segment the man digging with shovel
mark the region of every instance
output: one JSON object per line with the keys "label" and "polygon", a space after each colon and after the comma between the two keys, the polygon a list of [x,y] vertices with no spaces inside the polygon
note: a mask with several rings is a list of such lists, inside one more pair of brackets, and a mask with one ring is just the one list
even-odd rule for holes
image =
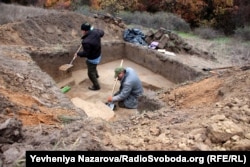
{"label": "man digging with shovel", "polygon": [[79,51],[77,54],[77,56],[81,57],[85,57],[87,58],[86,63],[87,64],[88,76],[91,81],[93,85],[90,87],[87,88],[94,91],[101,89],[99,83],[97,79],[99,77],[97,69],[97,65],[100,63],[101,59],[101,39],[104,35],[104,31],[99,29],[94,29],[89,23],[85,23],[81,25],[81,29],[83,34],[82,39],[82,43],[83,51]]}
{"label": "man digging with shovel", "polygon": [[118,92],[117,92],[112,96],[108,97],[108,102],[112,103],[117,102],[118,102],[119,107],[131,109],[136,109],[138,106],[138,97],[140,97],[143,93],[143,89],[142,84],[135,70],[130,67],[125,68],[121,67],[117,67],[115,70],[115,78],[119,78],[118,79],[120,82],[120,87]]}

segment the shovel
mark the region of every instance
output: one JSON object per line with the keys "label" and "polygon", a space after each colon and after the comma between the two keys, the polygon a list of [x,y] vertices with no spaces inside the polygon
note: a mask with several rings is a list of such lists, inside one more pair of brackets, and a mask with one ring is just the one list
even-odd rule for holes
{"label": "shovel", "polygon": [[108,103],[104,103],[112,110],[114,110],[115,106],[115,104],[111,102],[106,102]]}
{"label": "shovel", "polygon": [[72,67],[73,67],[73,64],[72,64],[75,59],[76,59],[77,55],[77,54],[80,50],[82,46],[81,44],[80,46],[74,55],[74,56],[70,63],[69,64],[65,64],[59,67],[59,70],[64,71],[66,71]]}
{"label": "shovel", "polygon": [[[113,111],[115,107],[115,104],[111,102],[106,102],[108,103],[104,103],[111,108]],[[113,96],[114,92],[118,79],[118,77],[116,77],[115,82],[113,86],[112,92],[112,96]],[[122,58],[120,65],[121,68],[123,64],[123,60]]]}

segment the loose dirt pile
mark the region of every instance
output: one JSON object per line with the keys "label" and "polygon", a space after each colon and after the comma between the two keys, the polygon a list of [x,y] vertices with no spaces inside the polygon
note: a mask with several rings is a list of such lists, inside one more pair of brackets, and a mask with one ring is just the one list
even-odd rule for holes
{"label": "loose dirt pile", "polygon": [[[250,70],[243,70],[236,68],[208,73],[208,77],[194,81],[187,82],[169,90],[146,92],[147,95],[165,104],[162,109],[151,112],[134,113],[130,116],[109,122],[99,119],[87,118],[85,113],[74,106],[65,95],[61,93],[54,81],[36,66],[29,54],[34,50],[42,50],[51,49],[56,51],[66,49],[72,45],[79,46],[79,27],[85,20],[102,29],[106,32],[105,41],[122,40],[122,28],[114,24],[110,24],[95,18],[88,18],[78,14],[66,12],[46,16],[37,17],[0,26],[0,62],[0,134],[0,164],[7,166],[14,164],[21,164],[26,150],[128,150],[250,150]],[[213,51],[222,50],[209,42],[208,48],[214,47]],[[228,54],[222,64],[228,65]],[[203,43],[202,48],[207,43]]]}

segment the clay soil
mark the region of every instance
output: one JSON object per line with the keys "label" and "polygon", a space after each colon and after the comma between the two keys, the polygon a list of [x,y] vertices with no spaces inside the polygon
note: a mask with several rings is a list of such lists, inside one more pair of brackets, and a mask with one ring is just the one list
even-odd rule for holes
{"label": "clay soil", "polygon": [[[146,90],[146,97],[164,106],[159,109],[152,111],[129,111],[121,117],[117,117],[112,121],[107,121],[97,118],[88,118],[84,112],[71,107],[53,104],[59,104],[56,97],[52,95],[44,98],[49,99],[47,103],[40,101],[37,94],[28,90],[24,91],[15,80],[8,80],[5,75],[0,76],[0,121],[2,125],[0,129],[0,163],[6,166],[23,165],[26,150],[250,150],[250,70],[239,68],[249,63],[249,51],[242,53],[240,48],[244,48],[245,43],[233,42],[219,44],[214,41],[204,40],[192,37],[184,39],[196,47],[214,52],[214,55],[223,66],[233,65],[233,68],[208,72],[206,77],[180,84],[169,89],[153,90]],[[1,74],[17,75],[27,74],[33,75],[33,71],[26,73],[21,70],[20,61],[32,62],[31,58],[27,56],[27,51],[52,49],[59,50],[70,45],[77,45],[79,38],[79,26],[84,18],[106,31],[104,41],[122,40],[123,29],[112,24],[97,21],[92,18],[86,18],[73,13],[63,12],[49,17],[44,16],[32,18],[2,25],[0,27]],[[10,125],[14,128],[6,132],[4,127],[9,119],[17,122]],[[18,128],[19,136],[10,132]],[[40,87],[35,82],[32,87]],[[238,47],[238,53],[235,52],[234,47]],[[68,106],[72,105],[68,98]],[[10,134],[8,137],[3,134]],[[35,73],[38,78],[39,73]]]}

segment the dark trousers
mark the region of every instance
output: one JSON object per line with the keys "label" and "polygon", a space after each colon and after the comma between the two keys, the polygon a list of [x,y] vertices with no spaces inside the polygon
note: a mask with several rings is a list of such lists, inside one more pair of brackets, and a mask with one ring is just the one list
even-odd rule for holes
{"label": "dark trousers", "polygon": [[118,104],[119,107],[122,108],[126,108],[124,102],[125,101],[119,101]]}
{"label": "dark trousers", "polygon": [[86,60],[87,67],[88,71],[88,76],[91,81],[92,82],[94,87],[99,88],[100,88],[99,81],[98,83],[97,77],[99,77],[97,69],[97,64],[93,64],[89,62]]}

